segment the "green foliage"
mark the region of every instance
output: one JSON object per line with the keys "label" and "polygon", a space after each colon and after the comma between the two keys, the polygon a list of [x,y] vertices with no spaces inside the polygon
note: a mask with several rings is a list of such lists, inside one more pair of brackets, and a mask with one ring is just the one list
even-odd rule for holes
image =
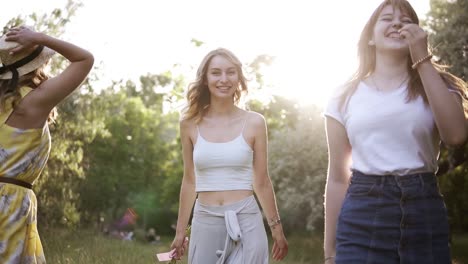
{"label": "green foliage", "polygon": [[273,97],[269,104],[265,105],[261,102],[256,100],[252,100],[247,103],[247,109],[258,112],[262,114],[266,119],[269,131],[273,131],[280,130],[286,127],[294,127],[299,121],[299,117],[301,109],[299,109],[299,105],[295,101],[289,100],[285,98],[277,96],[273,96]]}
{"label": "green foliage", "polygon": [[459,230],[468,231],[468,193],[465,191],[468,190],[468,166],[459,166],[445,174],[443,176],[440,181],[440,187],[444,195],[444,199],[446,203],[449,216],[450,223],[452,227],[455,231]]}
{"label": "green foliage", "polygon": [[314,106],[302,107],[296,102],[279,96],[274,96],[266,106],[259,101],[253,100],[247,102],[247,108],[263,114],[267,120],[269,139],[269,166],[270,176],[274,185],[278,205],[283,224],[286,231],[309,230],[321,230],[323,226],[323,194],[326,178],[327,156],[327,150],[323,120],[321,116],[321,110]]}
{"label": "green foliage", "polygon": [[9,20],[3,29],[3,33],[6,33],[8,30],[10,28],[22,25],[33,25],[36,30],[55,36],[61,36],[65,32],[65,28],[68,23],[82,5],[81,1],[68,0],[64,8],[57,8],[53,10],[50,14],[40,14],[35,13],[28,15],[24,15],[20,14],[16,17]]}
{"label": "green foliage", "polygon": [[[431,0],[431,9],[425,22],[426,26],[432,34],[430,36],[430,43],[435,48],[434,53],[438,56],[441,63],[450,66],[449,71],[454,74],[462,78],[466,81],[468,77],[468,68],[466,63],[468,59],[468,0],[458,0],[454,1],[438,0]],[[468,231],[468,198],[466,194],[466,189],[468,181],[468,144],[457,149],[442,147],[439,163],[440,186],[446,202],[452,230],[456,230]]]}
{"label": "green foliage", "polygon": [[88,148],[88,154],[90,158],[90,165],[87,171],[87,180],[81,185],[80,194],[87,194],[82,197],[82,210],[87,212],[87,215],[97,217],[104,213],[111,219],[118,219],[121,211],[128,207],[134,208],[140,217],[139,218],[144,227],[148,225],[169,228],[173,215],[171,209],[176,202],[173,196],[167,198],[167,192],[164,188],[166,182],[173,182],[172,178],[180,178],[175,176],[173,172],[178,172],[177,167],[181,166],[179,155],[177,115],[171,113],[163,115],[164,94],[156,92],[158,85],[170,83],[170,78],[164,73],[160,75],[149,75],[141,77],[141,89],[137,90],[135,84],[127,81],[125,85],[117,83],[100,93],[99,100],[103,107],[101,115],[106,116],[105,125],[108,131],[108,135],[98,136]]}
{"label": "green foliage", "polygon": [[192,37],[191,42],[194,46],[199,47],[203,45],[204,44],[205,44],[203,41],[193,38]]}
{"label": "green foliage", "polygon": [[467,80],[468,76],[468,68],[466,64],[468,60],[468,0],[462,0],[450,1],[444,0],[430,0],[431,8],[425,23],[430,30],[436,34],[430,34],[430,39],[431,45],[435,48],[434,52],[440,59],[442,63],[451,66],[450,71],[456,75]]}
{"label": "green foliage", "polygon": [[327,158],[327,150],[323,120],[320,114],[320,110],[314,107],[306,107],[299,109],[284,109],[285,112],[299,110],[299,114],[289,120],[295,120],[292,126],[285,126],[272,132],[269,151],[269,161],[270,174],[276,190],[276,195],[282,221],[286,230],[312,230],[321,229],[323,225],[323,192],[326,178]]}
{"label": "green foliage", "polygon": [[[79,90],[68,97],[58,108],[59,116],[55,124],[51,126],[52,148],[47,167],[35,185],[39,203],[39,217],[40,225],[45,226],[59,224],[70,226],[95,222],[104,214],[107,219],[115,219],[127,207],[134,207],[139,215],[143,225],[162,225],[168,229],[174,220],[174,207],[177,203],[178,188],[181,171],[180,150],[178,140],[178,113],[164,113],[164,103],[170,100],[179,101],[183,90],[184,79],[179,76],[172,76],[170,71],[159,74],[148,74],[140,77],[140,87],[129,81],[124,84],[117,82],[96,95],[91,81],[99,79],[98,73],[94,70]],[[77,1],[69,0],[64,8],[57,8],[49,14],[20,16],[10,20],[4,28],[4,32],[11,27],[25,24],[34,25],[35,29],[60,38],[81,3]],[[63,57],[56,55],[50,64],[50,72],[53,77],[67,67],[67,62]]]}
{"label": "green foliage", "polygon": [[[102,89],[100,94],[95,93],[92,83],[100,77],[97,71],[92,71],[88,79],[79,90],[70,95],[58,108],[59,116],[55,124],[51,125],[52,148],[47,167],[35,185],[39,203],[39,221],[42,226],[61,224],[68,226],[95,222],[103,214],[114,220],[127,207],[134,207],[139,215],[143,225],[163,225],[168,231],[175,217],[174,213],[177,202],[181,172],[180,147],[178,141],[178,113],[172,112],[164,113],[166,104],[176,103],[181,99],[185,80],[180,76],[173,76],[170,71],[159,74],[148,74],[141,76],[139,86],[130,81],[125,83],[115,82],[106,89]],[[35,29],[60,38],[81,3],[77,1],[69,0],[64,7],[53,10],[50,14],[22,16],[11,19],[4,28],[4,32],[11,27],[25,24],[34,25]],[[67,61],[57,54],[50,64],[50,72],[53,76],[61,72],[67,65]]]}
{"label": "green foliage", "polygon": [[275,58],[271,56],[266,54],[261,54],[263,55],[258,55],[248,66],[247,73],[248,75],[252,75],[256,78],[255,79],[251,81],[249,85],[251,86],[255,85],[251,82],[254,80],[258,87],[254,87],[258,89],[259,89],[263,88],[265,84],[263,78],[262,70],[264,66],[269,66],[273,63]]}
{"label": "green foliage", "polygon": [[321,116],[321,110],[314,106],[301,106],[296,102],[282,97],[274,96],[269,104],[265,105],[258,101],[253,100],[246,103],[249,109],[263,114],[266,119],[269,131],[269,172],[275,189],[277,201],[285,231],[310,230],[320,230],[323,226],[323,192],[326,178],[327,156],[327,150],[323,120]]}

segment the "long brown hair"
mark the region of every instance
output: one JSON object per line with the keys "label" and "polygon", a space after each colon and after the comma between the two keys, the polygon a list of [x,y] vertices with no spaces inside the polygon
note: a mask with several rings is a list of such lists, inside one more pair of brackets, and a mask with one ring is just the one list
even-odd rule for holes
{"label": "long brown hair", "polygon": [[[344,85],[344,89],[340,95],[340,103],[341,109],[346,108],[347,102],[352,95],[356,90],[359,83],[363,80],[368,77],[374,72],[376,63],[376,52],[375,47],[368,44],[372,38],[375,25],[381,12],[387,5],[391,5],[395,9],[399,9],[411,18],[414,23],[419,25],[419,19],[415,11],[408,1],[404,0],[385,0],[379,5],[373,13],[363,29],[358,44],[358,54],[359,62],[357,71],[353,75]],[[461,79],[446,71],[446,67],[433,62],[432,63],[447,85],[461,94],[464,107],[465,114],[468,115],[468,105],[467,84]],[[407,66],[409,75],[408,92],[407,100],[411,101],[421,96],[426,104],[428,103],[427,97],[422,84],[421,79],[417,70],[412,69],[412,60],[408,52],[408,64]]]}
{"label": "long brown hair", "polygon": [[[7,106],[12,106],[10,107],[15,108],[16,104],[22,99],[20,91],[20,88],[26,86],[35,89],[42,83],[50,77],[45,73],[44,69],[47,64],[44,64],[39,68],[29,73],[19,77],[18,84],[16,87],[10,88],[9,85],[10,80],[0,80],[0,113],[6,110]],[[54,107],[49,116],[48,121],[49,123],[54,121],[57,115],[56,107]]]}
{"label": "long brown hair", "polygon": [[209,107],[211,98],[207,83],[207,73],[210,62],[216,56],[221,56],[228,60],[234,64],[239,77],[239,86],[236,90],[233,97],[234,104],[238,104],[243,93],[248,92],[247,81],[242,69],[242,64],[238,58],[229,50],[222,48],[218,48],[208,53],[203,59],[197,71],[196,80],[190,84],[187,94],[187,105],[184,109],[182,119],[185,120],[189,120],[194,119],[196,123],[200,122],[205,112]]}

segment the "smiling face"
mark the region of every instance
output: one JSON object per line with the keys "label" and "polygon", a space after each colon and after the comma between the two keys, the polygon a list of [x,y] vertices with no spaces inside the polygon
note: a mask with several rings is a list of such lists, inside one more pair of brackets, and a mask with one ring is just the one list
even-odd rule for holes
{"label": "smiling face", "polygon": [[206,74],[206,84],[211,95],[211,98],[229,99],[232,100],[236,91],[239,86],[239,75],[235,64],[225,57],[220,55],[215,55],[211,60],[208,67]]}
{"label": "smiling face", "polygon": [[408,50],[408,44],[406,40],[402,38],[398,31],[400,29],[405,25],[415,23],[407,12],[402,11],[400,8],[396,8],[391,5],[386,5],[382,10],[377,18],[374,28],[372,37],[371,42],[375,47],[377,51],[390,50]]}
{"label": "smiling face", "polygon": [[394,27],[399,27],[408,22],[407,17],[413,22],[411,23],[419,24],[419,20],[416,13],[407,0],[385,0],[380,4],[372,14],[362,31],[358,44],[358,55],[359,61],[357,73],[358,79],[362,79],[364,78],[375,69],[376,59],[376,53],[381,52],[387,49],[399,50],[407,54],[409,61],[411,61],[408,45],[404,40],[398,39],[394,31],[399,30],[392,27],[392,20],[399,20],[401,24],[396,23]]}

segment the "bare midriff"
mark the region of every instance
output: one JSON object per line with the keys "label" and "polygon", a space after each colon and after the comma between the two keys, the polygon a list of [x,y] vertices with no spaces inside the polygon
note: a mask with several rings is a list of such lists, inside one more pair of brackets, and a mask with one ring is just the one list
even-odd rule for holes
{"label": "bare midriff", "polygon": [[230,191],[221,191],[199,192],[198,197],[199,202],[205,205],[216,206],[220,206],[229,204],[237,202],[246,198],[254,194],[252,190],[232,190]]}

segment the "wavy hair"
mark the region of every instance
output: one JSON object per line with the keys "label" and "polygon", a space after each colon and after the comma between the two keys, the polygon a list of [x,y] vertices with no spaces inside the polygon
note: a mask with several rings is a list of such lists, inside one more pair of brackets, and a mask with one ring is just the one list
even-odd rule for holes
{"label": "wavy hair", "polygon": [[196,73],[196,80],[189,84],[187,95],[187,106],[184,108],[182,118],[184,120],[195,120],[196,124],[200,122],[204,114],[210,105],[211,96],[207,84],[207,73],[211,60],[216,56],[221,56],[228,60],[234,64],[239,77],[239,84],[233,96],[233,100],[234,104],[238,104],[243,93],[248,93],[247,80],[242,69],[242,64],[238,58],[230,51],[224,48],[219,48],[209,52],[203,59]]}
{"label": "wavy hair", "polygon": [[[374,72],[376,63],[376,51],[375,47],[368,44],[372,37],[375,25],[381,12],[387,5],[391,5],[394,9],[398,9],[405,13],[410,17],[413,22],[419,25],[419,19],[415,11],[408,1],[404,0],[385,0],[379,5],[373,13],[363,29],[358,44],[358,54],[359,62],[357,71],[352,76],[345,84],[339,101],[342,109],[346,108],[347,103],[349,99],[355,92],[359,83],[363,80],[368,77]],[[451,88],[459,92],[462,98],[465,114],[468,115],[468,105],[467,84],[461,79],[446,71],[448,67],[432,62],[431,62],[439,73],[446,84]],[[411,68],[412,64],[411,56],[408,52],[408,65],[407,65],[409,76],[407,101],[411,101],[421,96],[428,105],[428,100],[422,84],[418,71]]]}

